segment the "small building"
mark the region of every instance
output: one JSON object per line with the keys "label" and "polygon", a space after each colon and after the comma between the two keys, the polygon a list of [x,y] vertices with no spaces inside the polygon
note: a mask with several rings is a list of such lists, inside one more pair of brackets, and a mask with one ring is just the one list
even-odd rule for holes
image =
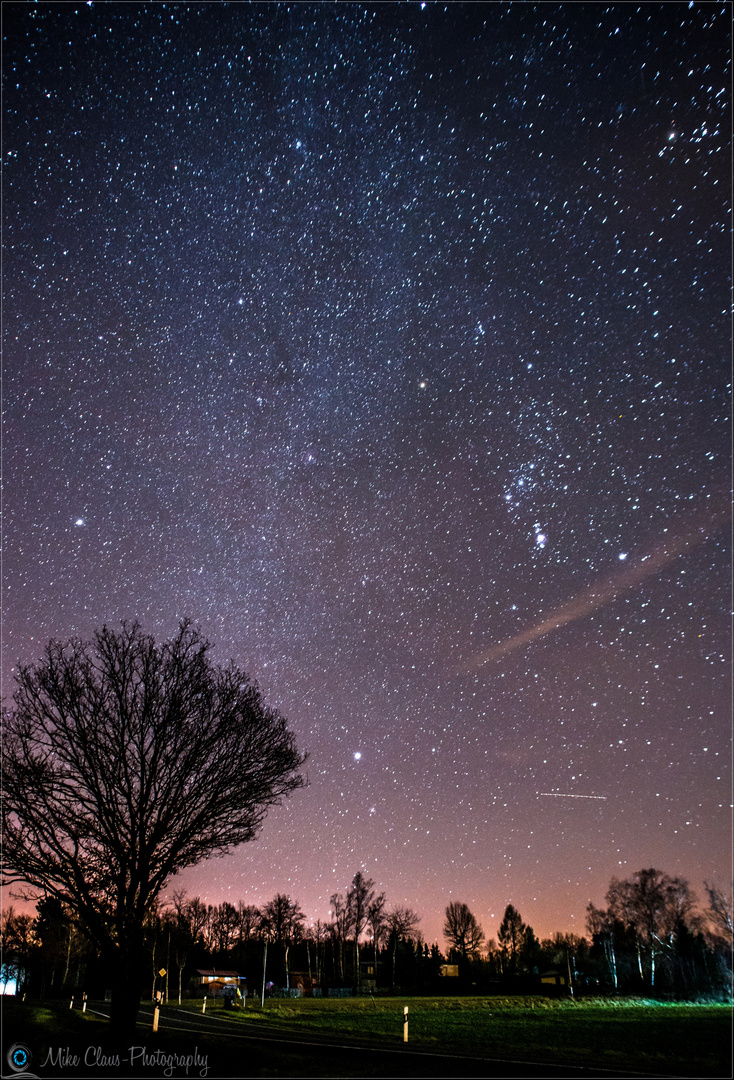
{"label": "small building", "polygon": [[374,992],[377,986],[377,968],[374,960],[360,961],[360,989],[364,992]]}
{"label": "small building", "polygon": [[223,995],[225,987],[238,988],[242,978],[237,971],[229,970],[204,969],[196,969],[197,989],[199,994],[214,997]]}
{"label": "small building", "polygon": [[543,986],[559,989],[564,989],[567,985],[567,974],[558,969],[551,969],[540,974],[540,981]]}
{"label": "small building", "polygon": [[307,972],[290,970],[289,975],[289,988],[293,990],[301,990],[304,996],[312,996],[313,989],[319,985],[319,981],[316,976]]}
{"label": "small building", "polygon": [[439,973],[441,977],[459,978],[459,964],[450,964],[446,963],[441,965],[440,964]]}

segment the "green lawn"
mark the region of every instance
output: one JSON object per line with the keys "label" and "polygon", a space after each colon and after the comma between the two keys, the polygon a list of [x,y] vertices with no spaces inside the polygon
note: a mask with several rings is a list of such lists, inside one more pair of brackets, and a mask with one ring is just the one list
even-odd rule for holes
{"label": "green lawn", "polygon": [[[266,1001],[264,1009],[252,1001],[245,1010],[224,1010],[220,1002],[208,1001],[206,1017],[227,1022],[232,1035],[262,1035],[262,1043],[221,1035],[150,1031],[150,1008],[134,1039],[153,1053],[198,1053],[208,1058],[208,1077],[374,1077],[543,1076],[547,1066],[583,1067],[600,1076],[629,1072],[684,1077],[726,1077],[731,1075],[731,1008],[723,1005],[687,1005],[634,1001],[562,1001],[539,998],[442,998],[314,999]],[[48,1059],[48,1049],[65,1047],[83,1058],[87,1047],[99,1047],[102,1054],[114,1054],[107,1022],[62,1006],[23,1005],[8,998],[3,1003],[3,1061],[10,1044],[23,1041],[32,1051],[31,1072],[42,1077],[164,1077],[162,1068],[55,1067]],[[173,1005],[162,1008],[162,1018],[186,1017],[192,1025],[201,1013],[201,1002],[188,1002],[183,1009]],[[409,1007],[409,1050],[437,1053],[445,1057],[406,1058],[403,1051],[403,1008]],[[303,1049],[285,1042],[287,1035],[337,1045],[341,1049]],[[471,1058],[491,1058],[527,1062],[529,1066],[486,1065]],[[348,1044],[395,1051],[397,1056],[361,1052]],[[200,1071],[177,1068],[168,1076],[201,1075]]]}
{"label": "green lawn", "polygon": [[264,1009],[252,1004],[242,1011],[218,1014],[256,1029],[285,1030],[332,1039],[354,1039],[386,1047],[403,1045],[403,1006],[409,1007],[409,1047],[443,1053],[515,1059],[598,1068],[666,1072],[688,1076],[728,1076],[731,1068],[731,1009],[727,1005],[665,1004],[649,1001],[592,999],[573,1001],[537,997],[381,998],[373,999],[306,999],[266,1001]]}

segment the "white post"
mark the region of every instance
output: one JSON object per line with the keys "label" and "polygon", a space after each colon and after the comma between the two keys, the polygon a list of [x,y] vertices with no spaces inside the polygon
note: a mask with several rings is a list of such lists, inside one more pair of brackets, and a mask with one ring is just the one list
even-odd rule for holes
{"label": "white post", "polygon": [[154,1009],[153,1023],[152,1030],[155,1034],[158,1030],[158,1026],[160,1007],[157,1002]]}
{"label": "white post", "polygon": [[87,998],[86,991],[85,993],[84,991],[83,996],[82,1012],[86,1012],[87,1002]]}
{"label": "white post", "polygon": [[207,996],[205,995],[204,995],[202,1011],[202,1013],[205,1013],[206,1007]]}
{"label": "white post", "polygon": [[70,1008],[71,1011],[73,1009],[74,1001],[74,996],[72,995],[69,1008]]}
{"label": "white post", "polygon": [[403,1034],[403,1038],[404,1044],[408,1042],[408,1008],[407,1004],[404,1008],[404,1017]]}

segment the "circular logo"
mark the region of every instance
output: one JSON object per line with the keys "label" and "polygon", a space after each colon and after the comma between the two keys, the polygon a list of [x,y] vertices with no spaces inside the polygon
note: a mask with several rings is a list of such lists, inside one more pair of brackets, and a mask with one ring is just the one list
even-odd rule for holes
{"label": "circular logo", "polygon": [[6,1056],[9,1065],[14,1072],[22,1072],[26,1070],[31,1062],[32,1056],[30,1050],[23,1043],[15,1043],[9,1049]]}

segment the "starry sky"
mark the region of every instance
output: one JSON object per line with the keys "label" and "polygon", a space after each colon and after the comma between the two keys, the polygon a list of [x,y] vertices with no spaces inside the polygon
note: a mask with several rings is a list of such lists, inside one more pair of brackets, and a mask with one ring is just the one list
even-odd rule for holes
{"label": "starry sky", "polygon": [[329,897],[363,869],[392,903],[415,907],[427,940],[440,940],[445,905],[465,901],[493,938],[509,901],[540,935],[583,928],[586,903],[602,904],[610,878],[648,867],[725,885],[731,872],[729,413],[730,12],[727,3],[602,4],[18,3],[3,3],[5,447],[4,694],[12,692],[14,665],[36,659],[50,637],[90,636],[101,623],[136,617],[159,639],[189,615],[212,641],[216,662],[237,661],[288,718],[309,758],[307,787],[269,815],[260,840],[184,873],[177,884],[213,903],[293,895],[310,918],[328,919]]}

